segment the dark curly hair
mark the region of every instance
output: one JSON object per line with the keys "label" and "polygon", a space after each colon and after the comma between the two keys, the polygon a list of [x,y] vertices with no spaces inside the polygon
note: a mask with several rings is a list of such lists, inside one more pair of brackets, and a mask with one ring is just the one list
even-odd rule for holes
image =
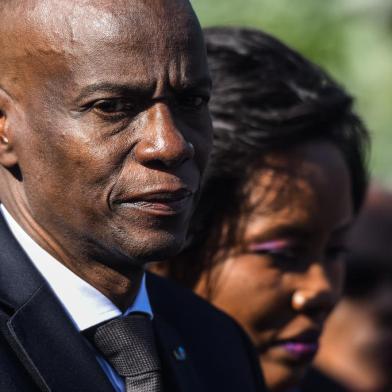
{"label": "dark curly hair", "polygon": [[[214,129],[214,145],[203,187],[200,201],[191,224],[188,241],[182,253],[164,267],[168,276],[172,277],[190,287],[196,283],[201,272],[211,267],[218,250],[232,242],[239,215],[244,186],[264,153],[277,149],[291,148],[295,144],[319,139],[330,141],[340,149],[348,166],[352,182],[352,192],[354,209],[357,213],[365,196],[368,179],[365,161],[369,142],[368,133],[361,120],[352,109],[353,99],[322,69],[268,34],[253,29],[216,27],[204,29],[209,65],[214,86],[210,106]],[[223,225],[225,225],[225,243],[221,243]]]}

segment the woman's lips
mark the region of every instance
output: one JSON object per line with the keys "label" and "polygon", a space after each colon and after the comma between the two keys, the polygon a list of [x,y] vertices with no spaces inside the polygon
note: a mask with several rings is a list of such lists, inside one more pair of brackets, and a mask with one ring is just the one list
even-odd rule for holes
{"label": "woman's lips", "polygon": [[319,345],[317,342],[286,342],[281,345],[288,353],[296,357],[301,358],[306,358],[313,357],[316,353],[318,349]]}
{"label": "woman's lips", "polygon": [[264,352],[277,349],[281,353],[295,361],[310,361],[314,357],[318,350],[319,346],[319,340],[320,332],[315,330],[311,330],[286,339],[281,339],[273,341],[266,345],[264,347],[260,352]]}

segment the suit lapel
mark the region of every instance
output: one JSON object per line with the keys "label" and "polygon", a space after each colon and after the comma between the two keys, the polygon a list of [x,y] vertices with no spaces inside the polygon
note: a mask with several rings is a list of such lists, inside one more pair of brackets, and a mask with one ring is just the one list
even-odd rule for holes
{"label": "suit lapel", "polygon": [[70,390],[113,392],[113,388],[97,362],[92,350],[84,339],[71,323],[61,306],[46,286],[37,291],[26,304],[15,313],[9,320],[7,324],[9,334],[7,338],[16,352],[25,358],[24,362],[36,380],[41,378],[42,384],[46,386],[43,390],[56,391],[72,391]]}
{"label": "suit lapel", "polygon": [[186,351],[181,351],[186,348],[175,330],[158,315],[154,313],[154,323],[157,340],[157,344],[164,371],[165,379],[165,390],[176,392],[199,392],[204,390],[194,368],[193,367],[190,358],[186,356]]}
{"label": "suit lapel", "polygon": [[[97,362],[93,352],[67,316],[63,308],[47,284],[32,264],[17,242],[13,237],[0,214],[0,331],[5,337],[23,365],[40,389],[45,392],[56,391],[113,392],[113,388]],[[172,392],[199,392],[204,390],[189,358],[182,358],[175,352],[184,345],[176,331],[159,315],[159,308],[154,313],[154,322],[158,347],[164,370],[166,390]],[[6,313],[1,311],[1,307],[7,309]]]}
{"label": "suit lapel", "polygon": [[93,352],[67,316],[65,311],[49,287],[22,250],[7,228],[0,213],[0,305],[3,304],[3,309],[7,309],[6,313],[2,313],[0,308],[0,329],[22,364],[42,391],[58,391],[113,392],[113,388],[97,362]]}

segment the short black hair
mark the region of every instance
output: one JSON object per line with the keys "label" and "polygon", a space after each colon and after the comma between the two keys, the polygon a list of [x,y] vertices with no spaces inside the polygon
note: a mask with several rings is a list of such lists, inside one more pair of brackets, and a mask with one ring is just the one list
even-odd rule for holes
{"label": "short black hair", "polygon": [[203,259],[208,265],[218,249],[222,224],[229,214],[235,216],[242,195],[239,191],[248,179],[263,154],[276,149],[289,148],[295,144],[319,139],[332,142],[342,152],[351,177],[354,211],[358,211],[363,201],[368,181],[366,159],[369,140],[367,130],[352,108],[353,98],[323,70],[273,37],[259,30],[228,27],[218,27],[204,29],[209,65],[213,82],[213,91],[210,106],[214,130],[214,145],[201,196],[189,233],[189,241],[179,260],[168,264],[169,274],[191,287],[205,267]]}

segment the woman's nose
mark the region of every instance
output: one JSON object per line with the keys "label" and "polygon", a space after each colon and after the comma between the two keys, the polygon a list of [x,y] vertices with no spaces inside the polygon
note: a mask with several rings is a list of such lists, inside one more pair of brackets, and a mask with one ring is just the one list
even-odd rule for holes
{"label": "woman's nose", "polygon": [[[292,296],[292,306],[295,311],[309,314],[316,317],[325,318],[332,309],[340,297],[343,275],[343,270],[336,270],[335,273],[331,273],[330,269],[321,262],[317,262],[312,264],[306,272],[297,287]],[[340,266],[334,266],[338,268]]]}

